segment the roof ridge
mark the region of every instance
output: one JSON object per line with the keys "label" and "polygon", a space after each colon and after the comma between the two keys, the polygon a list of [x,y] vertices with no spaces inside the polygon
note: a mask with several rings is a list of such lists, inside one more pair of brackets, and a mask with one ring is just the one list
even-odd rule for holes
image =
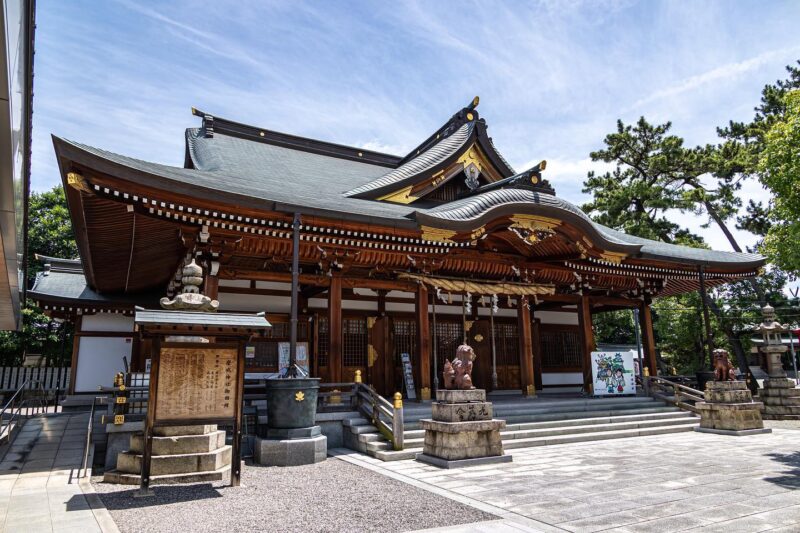
{"label": "roof ridge", "polygon": [[469,105],[456,112],[448,121],[425,140],[402,158],[398,165],[399,166],[413,159],[431,148],[437,143],[453,134],[465,123],[479,120],[479,114],[475,109],[480,101],[479,96],[475,96]]}
{"label": "roof ridge", "polygon": [[362,148],[285,133],[258,127],[215,116],[192,107],[192,115],[203,118],[201,129],[207,137],[213,137],[214,133],[220,133],[258,142],[344,159],[393,168],[399,165],[402,159],[398,156]]}

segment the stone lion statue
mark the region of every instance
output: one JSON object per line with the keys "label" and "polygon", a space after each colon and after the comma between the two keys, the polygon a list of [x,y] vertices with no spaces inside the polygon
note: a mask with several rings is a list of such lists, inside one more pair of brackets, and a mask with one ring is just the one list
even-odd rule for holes
{"label": "stone lion statue", "polygon": [[471,377],[473,365],[476,355],[471,346],[465,344],[458,346],[455,358],[451,361],[445,359],[443,374],[444,388],[449,389],[469,390],[474,388]]}
{"label": "stone lion statue", "polygon": [[729,359],[729,355],[727,351],[723,349],[717,349],[713,351],[714,365],[714,373],[715,381],[735,381],[737,377],[736,371]]}

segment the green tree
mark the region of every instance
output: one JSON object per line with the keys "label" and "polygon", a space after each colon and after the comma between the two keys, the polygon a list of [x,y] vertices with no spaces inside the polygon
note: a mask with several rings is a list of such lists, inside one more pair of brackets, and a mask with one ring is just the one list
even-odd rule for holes
{"label": "green tree", "polygon": [[48,191],[31,194],[29,203],[28,244],[28,273],[29,283],[33,282],[37,273],[42,270],[42,265],[35,258],[35,254],[65,258],[73,258],[78,257],[78,250],[75,240],[63,187],[59,185]]}
{"label": "green tree", "polygon": [[[31,194],[29,203],[28,226],[28,284],[32,285],[38,272],[42,270],[42,264],[35,259],[35,254],[67,258],[77,257],[78,253],[63,188],[59,185],[46,192]],[[22,319],[23,325],[20,331],[0,331],[0,366],[17,366],[21,364],[25,353],[33,353],[45,355],[49,364],[61,363],[68,364],[70,358],[72,337],[72,326],[53,320],[44,314],[32,301],[28,299],[22,310]]]}
{"label": "green tree", "polygon": [[774,264],[796,276],[800,273],[800,194],[800,89],[785,94],[784,100],[783,116],[773,121],[763,136],[763,144],[758,165],[761,181],[774,195],[768,217],[769,223],[762,249]]}
{"label": "green tree", "polygon": [[[712,146],[685,148],[683,139],[670,133],[671,123],[652,125],[643,117],[634,125],[626,125],[620,120],[617,124],[617,130],[604,138],[605,147],[590,154],[592,160],[615,164],[615,169],[602,175],[590,172],[584,184],[583,192],[592,194],[592,200],[584,205],[583,209],[598,222],[633,235],[667,242],[705,248],[702,238],[673,221],[666,215],[671,211],[708,216],[707,224],[716,223],[728,237],[735,249],[740,249],[727,226],[727,222],[737,211],[741,204],[736,192],[738,186],[733,173],[724,163],[727,154],[737,148],[729,142],[724,148]],[[715,298],[708,298],[709,307],[716,317],[725,339],[733,349],[741,367],[746,368],[746,354],[730,317],[726,315],[724,307]],[[691,329],[682,336],[682,350],[695,349],[687,344],[690,340],[692,344],[702,326],[701,322],[691,321],[686,325]],[[719,174],[714,188],[706,187],[703,177],[715,172]],[[678,319],[668,312],[666,318],[669,323],[679,323]],[[762,291],[756,283],[751,281],[751,286],[760,295]],[[676,306],[681,307],[679,298]]]}

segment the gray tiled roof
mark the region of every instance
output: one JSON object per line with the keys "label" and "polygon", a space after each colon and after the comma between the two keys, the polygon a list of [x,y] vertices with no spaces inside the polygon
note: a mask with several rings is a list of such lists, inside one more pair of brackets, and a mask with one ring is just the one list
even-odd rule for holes
{"label": "gray tiled roof", "polygon": [[151,294],[139,295],[117,295],[107,296],[99,293],[88,287],[84,273],[78,269],[73,271],[52,271],[48,273],[40,273],[37,277],[32,288],[27,292],[33,300],[71,300],[90,305],[115,304],[113,305],[128,304],[133,305],[145,302],[155,304],[158,300],[156,296]]}
{"label": "gray tiled roof", "polygon": [[470,137],[474,129],[474,120],[464,124],[451,135],[442,140],[426,151],[375,180],[346,192],[345,196],[356,196],[374,190],[401,183],[433,167],[451,157],[459,151]]}
{"label": "gray tiled roof", "polygon": [[[77,143],[56,139],[57,151],[62,143],[77,149],[75,156],[105,172],[124,174],[123,170],[130,169],[142,185],[163,186],[164,179],[168,180],[170,189],[179,194],[206,197],[267,210],[318,215],[337,220],[352,220],[394,227],[414,228],[421,219],[449,221],[451,225],[474,218],[495,208],[520,209],[532,214],[540,210],[556,217],[560,211],[617,248],[639,248],[643,255],[677,262],[734,264],[757,267],[764,262],[759,255],[714,251],[667,244],[630,236],[595,223],[576,206],[555,196],[523,189],[500,189],[434,207],[398,204],[351,197],[345,195],[386,175],[386,167],[248,140],[219,133],[206,138],[200,129],[188,129],[187,137],[194,170],[143,161]],[[444,141],[453,140],[446,151],[443,147],[437,157],[446,157],[444,153],[455,153],[456,145],[470,135],[469,130],[459,130]],[[431,154],[428,164],[435,158]]]}
{"label": "gray tiled roof", "polygon": [[154,310],[137,310],[135,314],[135,323],[143,325],[191,325],[215,327],[239,327],[255,329],[265,329],[272,326],[262,315],[188,311]]}

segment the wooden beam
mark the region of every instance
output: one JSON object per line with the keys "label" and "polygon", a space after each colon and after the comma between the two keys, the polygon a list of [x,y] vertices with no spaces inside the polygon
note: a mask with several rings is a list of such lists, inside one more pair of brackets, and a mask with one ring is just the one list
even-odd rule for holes
{"label": "wooden beam", "polygon": [[415,309],[417,329],[417,352],[419,361],[420,389],[419,399],[424,400],[431,400],[431,372],[430,334],[428,304],[429,299],[427,286],[420,284],[416,296]]}
{"label": "wooden beam", "polygon": [[517,315],[518,323],[518,329],[519,347],[521,386],[523,395],[530,397],[535,396],[534,365],[533,359],[531,317],[530,310],[528,303],[524,298],[517,298],[518,311]]}
{"label": "wooden beam", "polygon": [[642,335],[643,354],[651,376],[657,376],[657,364],[655,348],[655,342],[650,302],[646,300],[641,303],[639,315]]}
{"label": "wooden beam", "polygon": [[582,359],[582,363],[584,390],[587,394],[593,394],[593,388],[591,362],[591,352],[593,351],[594,345],[590,299],[587,295],[583,295],[580,299],[578,310],[579,325],[581,338]]}
{"label": "wooden beam", "polygon": [[593,306],[609,306],[633,308],[641,306],[641,300],[637,299],[632,299],[620,297],[606,296],[589,296],[590,300]]}
{"label": "wooden beam", "polygon": [[342,279],[338,273],[334,273],[330,280],[330,285],[328,293],[328,312],[329,344],[328,365],[330,378],[333,383],[340,383],[342,380],[342,354],[343,342],[342,319]]}

